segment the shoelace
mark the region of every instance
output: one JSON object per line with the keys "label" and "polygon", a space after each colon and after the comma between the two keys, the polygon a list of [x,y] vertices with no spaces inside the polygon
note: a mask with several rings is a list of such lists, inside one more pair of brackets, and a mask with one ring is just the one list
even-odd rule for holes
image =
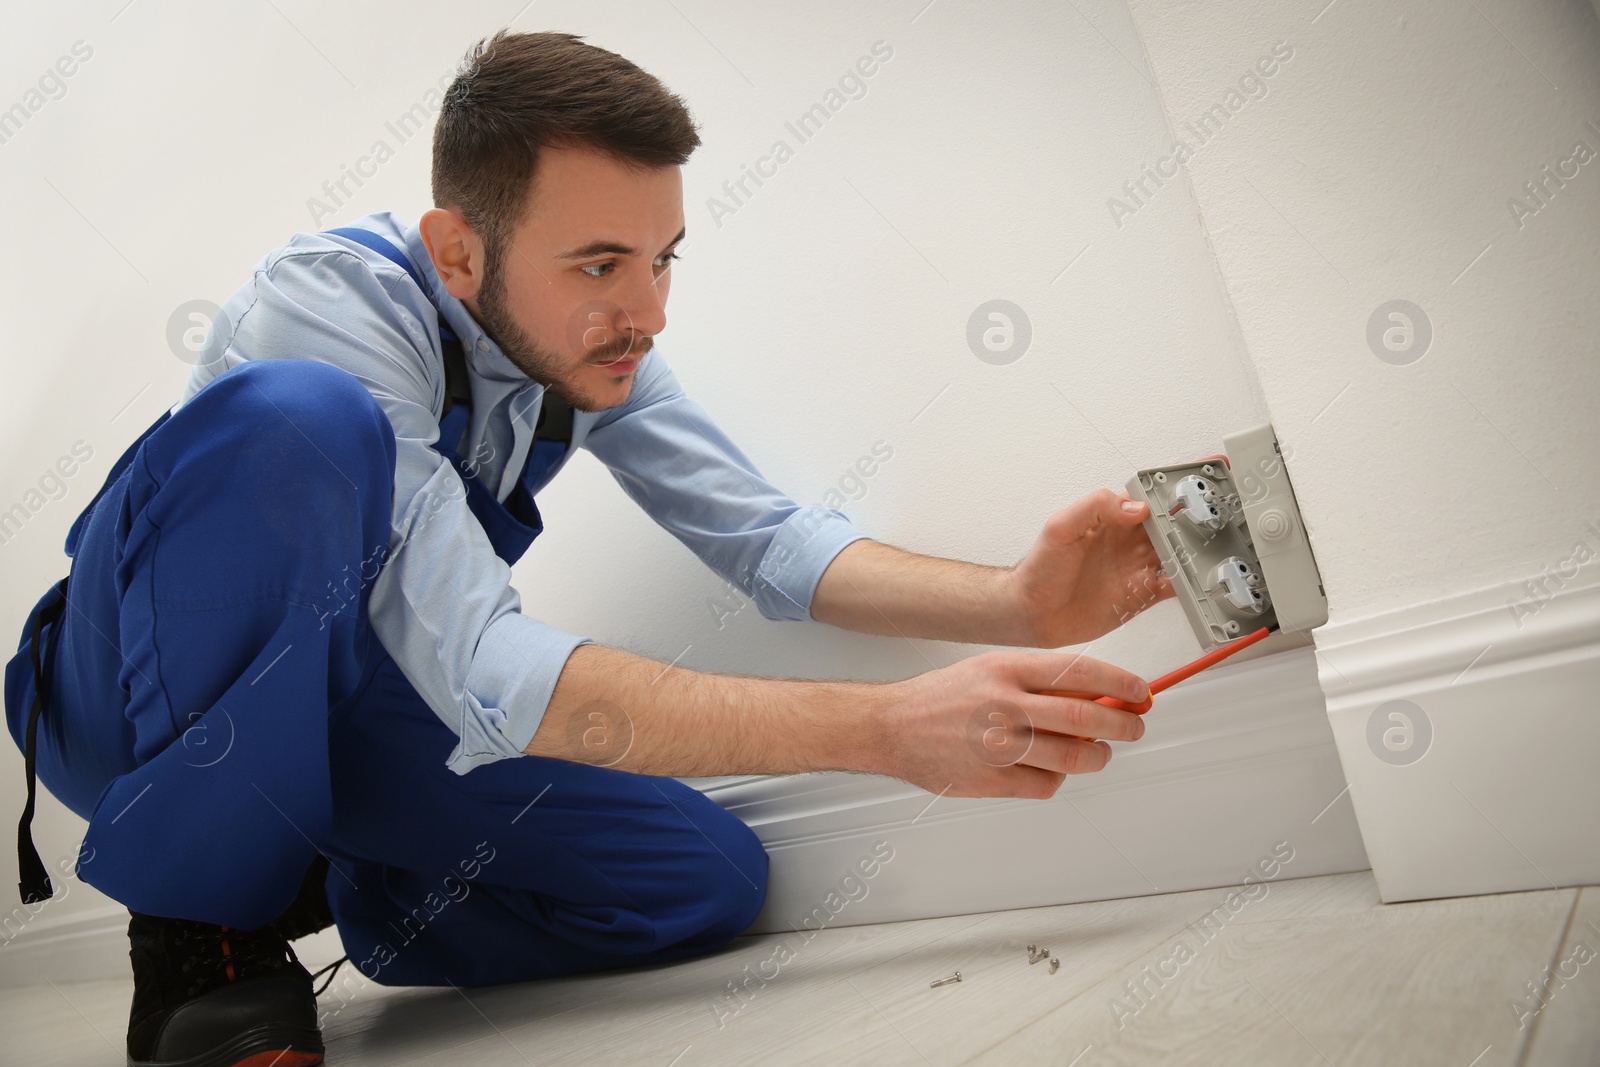
{"label": "shoelace", "polygon": [[324,974],[328,974],[328,979],[319,987],[313,989],[313,996],[319,996],[330,987],[342,965],[350,958],[346,955],[316,972],[311,976],[313,982]]}
{"label": "shoelace", "polygon": [[209,984],[237,981],[241,971],[250,974],[277,969],[287,963],[299,964],[298,958],[287,942],[263,931],[243,931],[228,927],[219,927],[214,934],[203,925],[185,923],[176,928],[173,947],[189,944],[180,973],[191,977],[186,995],[195,996]]}

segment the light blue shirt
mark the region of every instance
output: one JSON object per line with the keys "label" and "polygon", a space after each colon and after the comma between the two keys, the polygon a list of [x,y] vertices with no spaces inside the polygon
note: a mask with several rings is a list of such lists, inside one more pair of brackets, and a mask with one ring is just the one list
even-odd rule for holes
{"label": "light blue shirt", "polygon": [[[460,740],[446,764],[457,773],[523,752],[537,729],[570,651],[593,639],[564,632],[524,613],[509,571],[468,507],[459,471],[434,448],[446,390],[435,305],[464,345],[473,405],[463,459],[476,459],[478,478],[504,502],[526,463],[545,389],[514,366],[459,301],[444,289],[415,225],[406,226],[389,211],[355,221],[404,249],[433,292],[425,295],[397,264],[343,237],[297,232],[288,244],[267,254],[217,315],[175,412],[213,378],[250,359],[317,359],[355,375],[379,403],[395,432],[396,458],[390,540],[370,588],[368,621],[410,683]],[[762,615],[773,620],[809,620],[811,601],[823,571],[843,547],[865,536],[838,509],[799,505],[767,481],[700,406],[685,395],[656,344],[639,363],[628,402],[602,412],[573,411],[572,450],[586,448],[607,467],[628,496],[716,572],[751,598]],[[537,492],[564,466],[565,458],[529,489]]]}

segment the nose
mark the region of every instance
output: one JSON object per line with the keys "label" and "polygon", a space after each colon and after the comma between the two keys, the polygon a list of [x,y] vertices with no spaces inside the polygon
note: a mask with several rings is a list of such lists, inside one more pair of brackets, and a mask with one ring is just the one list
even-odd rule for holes
{"label": "nose", "polygon": [[666,324],[665,305],[670,272],[664,272],[660,277],[632,280],[626,290],[615,293],[619,306],[615,328],[625,336],[631,333],[636,340],[662,332]]}

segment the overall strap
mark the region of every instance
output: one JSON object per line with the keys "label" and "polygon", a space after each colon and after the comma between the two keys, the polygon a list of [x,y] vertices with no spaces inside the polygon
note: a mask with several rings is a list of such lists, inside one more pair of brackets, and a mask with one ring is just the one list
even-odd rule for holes
{"label": "overall strap", "polygon": [[[403,251],[391,242],[377,233],[358,227],[342,227],[322,232],[342,236],[377,252],[401,267],[414,281],[430,303],[434,302],[429,288],[420,272],[415,268]],[[441,315],[439,319],[440,338],[459,342]]]}
{"label": "overall strap", "polygon": [[[442,315],[438,313],[438,325],[446,379],[446,394],[441,417],[449,412],[457,402],[470,407],[471,394],[464,353],[461,343]],[[342,227],[323,232],[342,236],[376,252],[398,265],[408,274],[432,304],[433,299],[425,280],[406,255],[394,244],[375,232],[357,227]]]}
{"label": "overall strap", "polygon": [[26,800],[18,828],[19,891],[24,904],[40,903],[52,899],[53,887],[31,836],[31,823],[35,812],[37,768],[37,734],[40,717],[48,700],[48,673],[45,664],[49,658],[48,652],[41,653],[42,630],[47,625],[51,626],[50,641],[52,645],[59,630],[59,619],[66,605],[67,578],[63,578],[54,587],[48,603],[37,609],[31,628],[30,657],[34,680],[34,694],[25,729],[24,748],[26,787]]}

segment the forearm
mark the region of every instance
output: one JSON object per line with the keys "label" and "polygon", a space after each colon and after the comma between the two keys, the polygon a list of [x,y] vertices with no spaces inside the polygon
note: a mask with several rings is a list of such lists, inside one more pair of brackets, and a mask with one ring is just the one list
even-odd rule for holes
{"label": "forearm", "polygon": [[600,765],[641,774],[690,777],[729,774],[781,774],[828,770],[880,771],[887,686],[878,683],[810,681],[695,672],[615,649],[588,643],[573,650],[558,680],[543,719],[525,753]]}
{"label": "forearm", "polygon": [[811,602],[812,619],[857,632],[973,643],[1035,647],[1025,614],[1016,609],[1010,570],[909,553],[873,540],[860,540],[845,547],[824,572]]}

